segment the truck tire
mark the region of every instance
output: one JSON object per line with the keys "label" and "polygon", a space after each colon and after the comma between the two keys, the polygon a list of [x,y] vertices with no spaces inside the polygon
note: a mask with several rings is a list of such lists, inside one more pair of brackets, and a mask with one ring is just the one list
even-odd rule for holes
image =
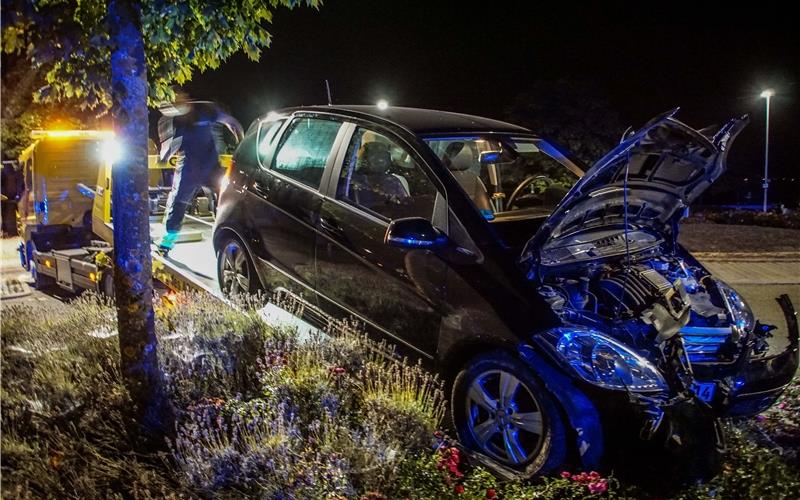
{"label": "truck tire", "polygon": [[110,299],[114,299],[115,295],[114,290],[113,275],[113,271],[108,268],[102,271],[99,289],[100,294]]}

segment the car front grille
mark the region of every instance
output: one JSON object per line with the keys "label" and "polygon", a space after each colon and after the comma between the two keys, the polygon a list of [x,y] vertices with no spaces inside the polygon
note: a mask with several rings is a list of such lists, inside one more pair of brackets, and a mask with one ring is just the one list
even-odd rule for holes
{"label": "car front grille", "polygon": [[690,362],[695,363],[733,362],[728,349],[725,349],[725,345],[729,343],[733,332],[730,326],[726,327],[708,327],[684,326],[680,331]]}

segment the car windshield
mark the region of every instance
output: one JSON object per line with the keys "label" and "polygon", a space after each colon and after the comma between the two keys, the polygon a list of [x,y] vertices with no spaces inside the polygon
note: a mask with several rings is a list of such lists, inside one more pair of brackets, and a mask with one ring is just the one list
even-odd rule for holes
{"label": "car windshield", "polygon": [[468,194],[479,211],[489,220],[512,213],[534,215],[549,214],[583,173],[579,167],[565,157],[553,146],[542,139],[530,137],[502,136],[493,135],[423,137],[424,140]]}

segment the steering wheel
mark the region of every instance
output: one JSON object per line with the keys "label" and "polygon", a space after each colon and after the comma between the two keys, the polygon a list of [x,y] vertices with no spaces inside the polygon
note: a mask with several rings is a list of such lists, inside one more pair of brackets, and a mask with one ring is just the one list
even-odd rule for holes
{"label": "steering wheel", "polygon": [[512,193],[509,197],[506,204],[508,208],[512,207],[517,199],[524,190],[524,189],[528,187],[535,182],[539,180],[544,180],[547,184],[548,187],[554,183],[552,179],[547,176],[543,175],[533,175],[526,178],[514,189]]}

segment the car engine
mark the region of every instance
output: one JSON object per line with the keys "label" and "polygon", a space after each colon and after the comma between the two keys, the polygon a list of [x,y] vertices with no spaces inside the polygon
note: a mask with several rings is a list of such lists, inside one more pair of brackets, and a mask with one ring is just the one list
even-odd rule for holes
{"label": "car engine", "polygon": [[702,267],[690,265],[681,257],[660,255],[648,252],[648,255],[621,257],[615,260],[592,261],[544,275],[538,291],[565,322],[589,327],[603,332],[630,346],[654,361],[662,357],[665,343],[681,340],[688,359],[694,364],[733,362],[741,352],[743,344],[753,327],[752,318],[744,318],[737,324],[728,305],[727,286],[713,278]]}

